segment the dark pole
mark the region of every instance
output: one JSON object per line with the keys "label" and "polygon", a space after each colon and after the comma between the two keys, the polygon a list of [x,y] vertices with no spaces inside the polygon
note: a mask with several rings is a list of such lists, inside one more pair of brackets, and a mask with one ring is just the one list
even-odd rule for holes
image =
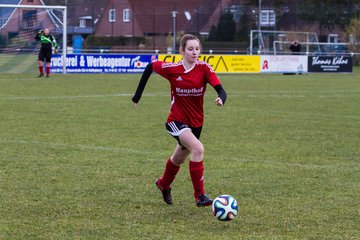
{"label": "dark pole", "polygon": [[155,45],[156,47],[155,40],[155,9],[153,6],[153,50],[155,50]]}
{"label": "dark pole", "polygon": [[114,23],[112,20],[111,27],[111,43],[113,46],[113,27]]}
{"label": "dark pole", "polygon": [[133,4],[131,4],[131,11],[130,11],[132,22],[132,48],[134,51],[134,44],[135,46],[134,41],[134,37],[135,39],[134,32],[134,27],[135,13],[135,9]]}
{"label": "dark pole", "polygon": [[199,17],[200,13],[199,15],[200,6],[200,2],[198,3],[197,12],[197,34],[200,35],[199,30],[200,32],[200,21],[199,23],[200,19]]}
{"label": "dark pole", "polygon": [[296,0],[295,3],[295,31],[297,31],[297,18],[298,16],[297,11],[298,5],[298,1]]}
{"label": "dark pole", "polygon": [[261,40],[262,36],[261,31],[261,15],[262,3],[261,5],[262,0],[259,0],[258,3],[259,3],[258,10],[258,32],[259,30],[258,35],[258,54],[260,54],[261,49],[262,51]]}
{"label": "dark pole", "polygon": [[175,55],[176,51],[176,30],[177,32],[176,16],[178,12],[177,9],[177,4],[176,0],[174,2],[174,11],[172,11],[173,21],[173,52]]}
{"label": "dark pole", "polygon": [[[111,44],[112,46],[110,47],[113,47],[113,43],[114,31],[114,21],[116,21],[116,11],[114,12],[115,18],[111,23]],[[112,10],[114,10],[114,6],[112,4]]]}
{"label": "dark pole", "polygon": [[94,29],[94,17],[95,19],[94,14],[94,4],[95,0],[93,0],[92,5],[92,12],[91,27],[92,28],[91,35],[93,33]]}
{"label": "dark pole", "polygon": [[18,11],[18,27],[17,31],[20,32],[20,15],[21,11],[20,13],[19,9],[15,10]]}

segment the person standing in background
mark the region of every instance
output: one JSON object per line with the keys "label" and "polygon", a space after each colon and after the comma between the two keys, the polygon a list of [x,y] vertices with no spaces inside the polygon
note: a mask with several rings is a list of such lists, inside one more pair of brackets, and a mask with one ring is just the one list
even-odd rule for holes
{"label": "person standing in background", "polygon": [[297,41],[299,40],[295,40],[290,46],[289,48],[291,51],[293,55],[299,55],[301,51],[301,44]]}
{"label": "person standing in background", "polygon": [[46,78],[48,78],[50,74],[50,70],[52,53],[52,48],[53,46],[55,55],[58,51],[58,44],[54,36],[50,34],[50,32],[48,28],[45,29],[40,31],[35,37],[36,40],[41,42],[41,46],[38,57],[39,76],[38,77],[40,78],[44,76],[44,62],[46,62]]}

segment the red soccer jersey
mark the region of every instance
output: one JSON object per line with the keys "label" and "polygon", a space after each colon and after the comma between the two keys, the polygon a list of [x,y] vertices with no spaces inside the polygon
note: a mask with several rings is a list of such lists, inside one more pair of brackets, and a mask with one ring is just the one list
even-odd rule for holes
{"label": "red soccer jersey", "polygon": [[171,85],[171,109],[168,117],[167,122],[176,121],[182,122],[194,128],[201,127],[203,123],[204,114],[203,109],[203,101],[207,83],[214,87],[221,83],[210,65],[203,61],[197,61],[192,69],[186,70],[182,61],[175,63],[171,63],[158,61],[152,63],[153,71],[168,79]]}

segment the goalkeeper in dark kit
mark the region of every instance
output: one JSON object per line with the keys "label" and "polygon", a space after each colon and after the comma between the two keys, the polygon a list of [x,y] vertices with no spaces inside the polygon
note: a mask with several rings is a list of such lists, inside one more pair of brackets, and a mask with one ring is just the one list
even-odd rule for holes
{"label": "goalkeeper in dark kit", "polygon": [[46,77],[48,78],[50,74],[51,59],[52,53],[52,47],[54,47],[54,53],[56,54],[58,50],[58,44],[54,36],[50,34],[50,32],[48,28],[45,29],[40,31],[35,37],[36,40],[41,42],[41,47],[39,52],[38,59],[39,73],[40,71],[39,78],[40,78],[44,76],[44,62],[46,62]]}

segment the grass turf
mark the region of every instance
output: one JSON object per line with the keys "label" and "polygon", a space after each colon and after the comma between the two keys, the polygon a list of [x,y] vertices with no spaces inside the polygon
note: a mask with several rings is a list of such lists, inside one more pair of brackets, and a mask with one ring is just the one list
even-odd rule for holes
{"label": "grass turf", "polygon": [[236,219],[227,223],[221,222],[212,217],[210,208],[197,208],[194,203],[187,163],[182,167],[173,186],[174,206],[165,206],[153,181],[162,174],[165,163],[175,145],[175,141],[166,132],[164,126],[170,103],[168,82],[155,75],[151,77],[139,106],[135,108],[131,103],[131,97],[137,85],[139,75],[52,75],[50,79],[36,79],[34,75],[18,74],[2,74],[0,80],[0,239],[231,239],[357,239],[360,235],[360,185],[359,181],[360,167],[360,69],[356,68],[354,74],[321,74],[288,76],[278,75],[219,75],[228,94],[228,101],[223,108],[214,106],[215,91],[209,86],[205,100],[205,122],[202,138],[205,148],[205,186],[208,194],[213,197],[222,194],[230,194],[238,200],[240,213]]}

